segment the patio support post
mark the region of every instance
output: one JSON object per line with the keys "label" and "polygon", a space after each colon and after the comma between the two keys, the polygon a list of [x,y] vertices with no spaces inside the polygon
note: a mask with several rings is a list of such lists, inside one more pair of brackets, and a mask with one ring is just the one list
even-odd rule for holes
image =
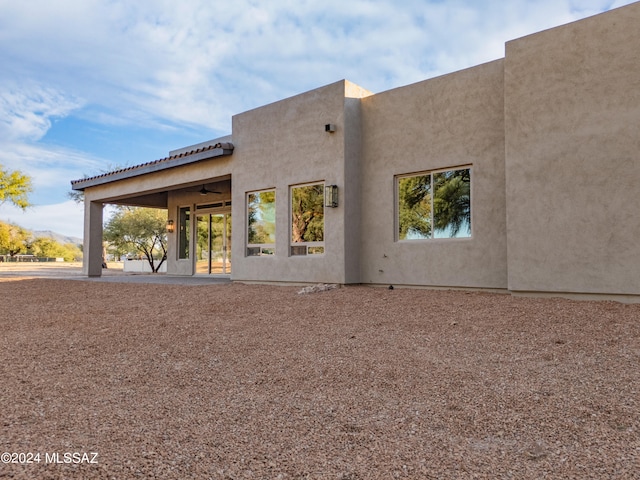
{"label": "patio support post", "polygon": [[85,199],[84,236],[83,274],[92,277],[98,277],[102,275],[103,233],[103,204],[100,202],[95,202]]}

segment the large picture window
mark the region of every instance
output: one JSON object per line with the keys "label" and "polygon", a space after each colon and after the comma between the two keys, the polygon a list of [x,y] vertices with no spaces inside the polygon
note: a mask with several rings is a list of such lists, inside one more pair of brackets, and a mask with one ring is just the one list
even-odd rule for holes
{"label": "large picture window", "polygon": [[291,187],[291,256],[304,255],[323,254],[325,250],[324,241],[324,183],[315,183],[306,185]]}
{"label": "large picture window", "polygon": [[471,236],[471,167],[437,171],[397,177],[398,240],[408,240],[442,238],[463,238]]}
{"label": "large picture window", "polygon": [[275,255],[276,211],[276,190],[263,191],[250,193],[247,194],[247,217],[248,221],[247,250],[247,256]]}

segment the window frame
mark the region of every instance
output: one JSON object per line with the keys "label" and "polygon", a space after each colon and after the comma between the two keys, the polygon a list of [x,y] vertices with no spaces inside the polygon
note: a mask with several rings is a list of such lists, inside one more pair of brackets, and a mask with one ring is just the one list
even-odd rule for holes
{"label": "window frame", "polygon": [[[245,198],[246,204],[246,218],[245,231],[246,235],[245,250],[245,256],[250,257],[272,257],[276,255],[276,250],[277,214],[277,188],[267,188],[269,189],[258,190],[246,192]],[[249,220],[250,196],[273,191],[274,195],[273,209],[274,207],[274,219],[273,223],[274,229],[274,239],[273,243],[250,243],[249,227],[250,229]]]}
{"label": "window frame", "polygon": [[[463,165],[399,174],[394,176],[394,238],[395,242],[410,243],[417,242],[452,241],[463,241],[473,239],[473,228],[474,224],[473,217],[473,164],[463,164]],[[434,196],[434,175],[442,173],[458,171],[460,170],[469,170],[469,234],[464,236],[447,237],[441,236],[436,236],[434,225],[435,214],[433,206]],[[430,195],[431,199],[430,218],[431,233],[429,237],[419,238],[400,238],[400,181],[403,179],[430,175]]]}
{"label": "window frame", "polygon": [[[292,185],[289,186],[289,197],[288,201],[289,207],[289,247],[288,249],[290,257],[319,257],[326,253],[325,241],[326,237],[326,229],[324,197],[325,180],[316,181]],[[322,241],[300,242],[293,242],[293,191],[297,188],[311,187],[313,186],[320,186],[319,198],[322,209]]]}
{"label": "window frame", "polygon": [[[178,206],[178,212],[177,217],[178,221],[177,232],[177,260],[189,260],[191,257],[191,226],[192,210],[191,205],[187,206]],[[182,212],[186,212],[185,216]]]}

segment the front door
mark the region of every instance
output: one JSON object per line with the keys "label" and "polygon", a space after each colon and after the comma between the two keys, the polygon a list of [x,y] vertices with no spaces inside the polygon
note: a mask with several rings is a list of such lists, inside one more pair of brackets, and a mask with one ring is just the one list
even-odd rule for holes
{"label": "front door", "polygon": [[227,275],[231,273],[231,213],[212,213],[210,214],[201,214],[197,215],[197,240],[196,263],[196,274],[220,274]]}

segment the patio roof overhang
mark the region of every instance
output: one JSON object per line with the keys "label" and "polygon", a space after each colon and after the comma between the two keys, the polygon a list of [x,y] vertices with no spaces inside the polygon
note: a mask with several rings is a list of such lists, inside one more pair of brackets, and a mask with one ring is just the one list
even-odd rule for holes
{"label": "patio roof overhang", "polygon": [[134,177],[166,170],[187,165],[201,161],[219,157],[227,156],[233,154],[234,145],[230,142],[217,142],[217,143],[205,146],[150,162],[91,177],[71,181],[72,190],[83,191],[88,188],[93,187],[100,186],[119,181],[134,178]]}

